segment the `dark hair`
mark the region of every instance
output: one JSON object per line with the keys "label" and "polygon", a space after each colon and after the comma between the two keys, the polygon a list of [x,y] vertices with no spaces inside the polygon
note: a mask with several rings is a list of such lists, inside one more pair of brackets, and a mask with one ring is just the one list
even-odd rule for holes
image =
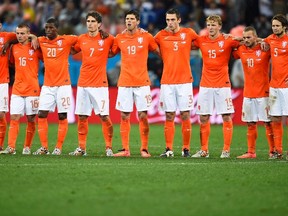
{"label": "dark hair", "polygon": [[244,28],[244,32],[252,31],[255,36],[257,36],[257,33],[255,28],[251,26],[248,26]]}
{"label": "dark hair", "polygon": [[288,22],[285,16],[281,14],[279,14],[275,15],[272,19],[272,21],[275,20],[279,21],[282,25],[284,27],[288,27]]}
{"label": "dark hair", "polygon": [[129,11],[125,13],[125,20],[127,16],[128,15],[135,15],[136,20],[140,20],[140,14],[138,10],[129,10]]}
{"label": "dark hair", "polygon": [[27,23],[23,22],[19,24],[18,23],[17,28],[28,28],[26,29],[30,30],[30,27]]}
{"label": "dark hair", "polygon": [[46,23],[53,24],[54,24],[54,25],[57,29],[59,27],[59,23],[57,19],[53,17],[50,17],[46,22]]}
{"label": "dark hair", "polygon": [[95,18],[98,23],[102,23],[102,15],[96,11],[89,11],[86,16],[86,21],[90,15],[91,17]]}
{"label": "dark hair", "polygon": [[176,8],[172,8],[170,9],[166,12],[166,16],[168,14],[176,14],[177,19],[180,19],[181,17],[180,13],[179,12]]}

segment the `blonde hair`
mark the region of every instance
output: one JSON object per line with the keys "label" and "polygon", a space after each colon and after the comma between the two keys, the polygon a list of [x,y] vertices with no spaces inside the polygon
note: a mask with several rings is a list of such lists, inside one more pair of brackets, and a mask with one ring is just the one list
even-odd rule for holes
{"label": "blonde hair", "polygon": [[211,15],[206,18],[206,24],[208,21],[212,21],[217,22],[221,27],[222,25],[222,20],[220,16],[218,15]]}

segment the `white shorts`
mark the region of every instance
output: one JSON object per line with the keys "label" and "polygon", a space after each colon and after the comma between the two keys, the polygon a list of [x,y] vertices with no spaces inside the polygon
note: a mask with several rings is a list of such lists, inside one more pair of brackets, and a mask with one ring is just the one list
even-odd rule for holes
{"label": "white shorts", "polygon": [[165,84],[161,85],[160,91],[159,108],[161,110],[167,112],[175,112],[177,108],[177,106],[180,111],[184,111],[193,110],[194,106],[193,95],[193,88],[192,83],[187,83],[183,84]]}
{"label": "white shorts", "polygon": [[269,92],[269,114],[272,116],[288,116],[288,88],[274,88],[270,87]]}
{"label": "white shorts", "polygon": [[77,87],[76,105],[75,114],[78,115],[82,115],[91,116],[92,110],[94,107],[94,111],[96,115],[100,114],[101,115],[109,115],[109,98],[108,87]]}
{"label": "white shorts", "polygon": [[132,112],[133,110],[133,103],[135,102],[136,107],[137,111],[147,111],[150,107],[152,102],[152,98],[150,88],[150,86],[142,86],[140,87],[118,87],[118,92],[116,104],[116,109],[121,111],[124,112]]}
{"label": "white shorts", "polygon": [[218,88],[214,88],[200,87],[198,97],[196,114],[203,115],[212,115],[213,113],[214,108],[215,106],[217,116],[218,115],[234,113],[234,108],[231,93],[231,88],[227,87]]}
{"label": "white shorts", "polygon": [[22,116],[24,116],[24,114],[29,115],[35,115],[38,113],[39,101],[39,96],[32,96],[24,97],[12,94],[11,96],[10,109],[10,113],[11,115],[15,114],[19,114]]}
{"label": "white shorts", "polygon": [[42,86],[40,94],[39,105],[39,110],[48,111],[54,112],[55,110],[56,105],[57,105],[58,113],[66,113],[70,110],[69,109],[72,102],[72,90],[71,85],[63,85],[65,86],[50,87],[46,86]]}
{"label": "white shorts", "polygon": [[0,85],[0,112],[8,112],[9,110],[9,98],[8,87],[9,89],[8,83],[3,83],[1,84]]}
{"label": "white shorts", "polygon": [[245,122],[259,122],[257,121],[269,122],[270,120],[268,114],[268,103],[269,99],[268,97],[258,98],[248,98],[244,97],[243,101],[242,112],[242,121]]}

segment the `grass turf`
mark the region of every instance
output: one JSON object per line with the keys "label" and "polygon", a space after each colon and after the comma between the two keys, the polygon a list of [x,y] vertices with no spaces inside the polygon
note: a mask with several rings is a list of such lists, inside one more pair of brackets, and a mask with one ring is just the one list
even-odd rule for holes
{"label": "grass turf", "polygon": [[[288,194],[287,179],[288,175],[287,160],[268,161],[268,147],[263,126],[259,126],[257,145],[257,159],[249,160],[240,160],[235,158],[246,151],[246,126],[234,126],[233,142],[231,148],[231,159],[219,159],[222,147],[222,126],[212,126],[209,148],[211,158],[203,159],[181,158],[181,144],[180,125],[176,127],[174,158],[159,158],[159,154],[163,152],[165,147],[162,125],[151,125],[149,150],[153,158],[141,159],[139,150],[140,146],[139,134],[137,125],[132,125],[130,138],[131,148],[131,158],[106,158],[100,125],[90,125],[87,148],[88,157],[74,157],[67,155],[77,147],[77,130],[76,125],[69,125],[69,131],[63,149],[63,156],[21,156],[25,125],[21,125],[20,133],[17,143],[17,155],[0,155],[0,174],[1,178],[0,207],[0,215],[130,215],[222,215],[284,215],[288,210],[287,201]],[[199,149],[199,127],[193,125],[192,134],[191,151],[194,152]],[[57,125],[49,125],[50,151],[54,147],[57,134]],[[119,133],[119,126],[115,124],[114,131],[113,147],[114,151],[121,148]],[[40,146],[37,134],[33,146],[33,152]]]}

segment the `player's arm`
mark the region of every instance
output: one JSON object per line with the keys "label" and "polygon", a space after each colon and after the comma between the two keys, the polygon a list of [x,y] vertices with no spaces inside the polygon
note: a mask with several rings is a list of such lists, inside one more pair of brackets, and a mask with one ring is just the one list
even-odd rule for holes
{"label": "player's arm", "polygon": [[3,45],[0,55],[3,56],[5,55],[7,51],[10,47],[11,46],[14,44],[17,44],[18,42],[18,40],[16,39],[12,39],[8,41]]}
{"label": "player's arm", "polygon": [[31,42],[31,45],[35,50],[39,48],[39,42],[37,36],[33,34],[30,34],[28,37]]}

